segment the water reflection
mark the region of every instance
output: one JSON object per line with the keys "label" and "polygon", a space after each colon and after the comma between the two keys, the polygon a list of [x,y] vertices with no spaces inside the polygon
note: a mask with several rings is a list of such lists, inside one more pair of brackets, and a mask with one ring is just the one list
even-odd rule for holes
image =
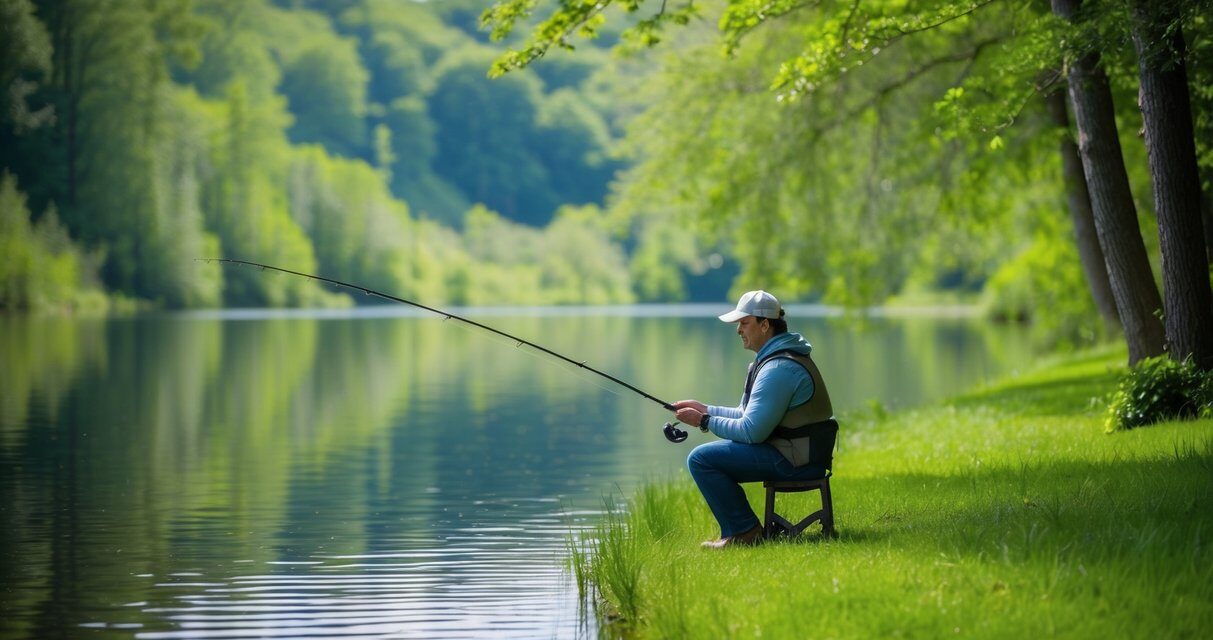
{"label": "water reflection", "polygon": [[[0,636],[40,638],[90,634],[125,638],[362,635],[565,637],[594,634],[593,623],[578,616],[575,587],[562,570],[566,532],[593,525],[604,494],[629,491],[640,480],[679,473],[689,447],[666,444],[658,427],[667,416],[656,404],[582,372],[441,319],[370,309],[344,314],[185,314],[110,321],[0,319],[0,488],[3,591],[0,595]],[[872,399],[897,407],[951,393],[1026,361],[1029,353],[1019,332],[964,320],[884,319],[859,332],[848,319],[802,319],[840,411],[863,406]],[[716,319],[683,312],[667,317],[649,308],[640,313],[487,314],[483,320],[590,363],[669,401],[689,397],[732,403],[750,355]]]}

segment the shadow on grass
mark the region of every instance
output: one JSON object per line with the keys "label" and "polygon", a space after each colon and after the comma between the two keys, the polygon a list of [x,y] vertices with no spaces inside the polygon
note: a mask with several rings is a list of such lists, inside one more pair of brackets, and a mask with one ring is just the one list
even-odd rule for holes
{"label": "shadow on grass", "polygon": [[1039,556],[1095,562],[1141,556],[1186,557],[1212,568],[1209,543],[1213,541],[1213,441],[1206,435],[1200,445],[1177,444],[1173,456],[1155,459],[1090,462],[1053,461],[1009,467],[988,468],[952,475],[909,474],[849,480],[839,476],[835,485],[835,515],[841,543],[860,543],[883,540],[897,547],[1013,561],[1027,560]]}
{"label": "shadow on grass", "polygon": [[1075,369],[1071,374],[1045,379],[1026,380],[1002,385],[993,390],[976,392],[960,396],[949,403],[958,408],[983,407],[992,406],[1011,415],[1026,416],[1073,415],[1087,413],[1094,407],[1101,411],[1107,406],[1108,396],[1116,389],[1121,372],[1111,371],[1094,375],[1089,371]]}
{"label": "shadow on grass", "polygon": [[870,543],[889,538],[891,532],[874,528],[855,528],[841,529],[836,526],[835,537],[828,537],[820,532],[818,525],[814,525],[798,536],[778,535],[765,541],[764,544],[783,545],[799,545],[814,546],[824,544],[859,544]]}

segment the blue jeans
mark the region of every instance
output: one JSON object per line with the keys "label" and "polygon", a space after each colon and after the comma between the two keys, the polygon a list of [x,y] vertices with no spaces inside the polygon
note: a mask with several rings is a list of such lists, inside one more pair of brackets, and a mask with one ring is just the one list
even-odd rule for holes
{"label": "blue jeans", "polygon": [[720,440],[698,446],[689,454],[687,462],[689,470],[720,526],[722,539],[743,533],[761,524],[748,502],[740,483],[774,480],[782,481],[815,479],[826,476],[826,468],[810,465],[795,467],[773,446],[766,444],[749,444],[726,440]]}

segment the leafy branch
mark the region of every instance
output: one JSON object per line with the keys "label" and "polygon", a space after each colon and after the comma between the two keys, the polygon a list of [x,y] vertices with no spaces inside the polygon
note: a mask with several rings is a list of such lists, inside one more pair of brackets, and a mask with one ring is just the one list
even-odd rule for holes
{"label": "leafy branch", "polygon": [[[885,50],[912,35],[938,29],[972,15],[999,0],[983,0],[959,6],[954,0],[944,0],[932,9],[911,14],[884,15],[867,17],[859,15],[859,2],[854,3],[837,28],[826,22],[818,39],[818,46],[807,49],[794,59],[782,65],[772,88],[782,91],[781,97],[786,99],[813,92],[824,83],[847,71],[849,66],[861,66]],[[848,58],[852,52],[859,54],[859,58]],[[839,35],[830,36],[836,29]]]}
{"label": "leafy branch", "polygon": [[[631,14],[640,10],[646,0],[559,0],[559,8],[534,28],[523,46],[506,52],[495,60],[489,73],[490,77],[496,77],[527,66],[543,56],[553,47],[574,50],[571,38],[575,36],[590,39],[597,37],[599,28],[605,23],[604,10],[613,5],[621,6],[624,12]],[[673,7],[669,7],[669,0],[661,0],[660,6],[651,17],[641,20],[623,32],[624,39],[643,47],[651,46],[661,41],[661,34],[666,24],[685,25],[699,13],[694,0],[687,0]],[[481,14],[480,26],[490,30],[490,36],[495,42],[508,38],[519,22],[532,16],[538,0],[502,0]]]}

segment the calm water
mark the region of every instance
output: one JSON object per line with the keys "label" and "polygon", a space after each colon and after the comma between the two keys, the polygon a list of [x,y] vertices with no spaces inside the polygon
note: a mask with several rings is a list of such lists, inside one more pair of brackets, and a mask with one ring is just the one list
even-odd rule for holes
{"label": "calm water", "polygon": [[[575,585],[562,567],[568,532],[594,526],[605,496],[627,494],[639,481],[677,476],[698,432],[684,445],[667,444],[659,429],[667,414],[653,402],[454,322],[383,308],[351,312],[183,314],[120,320],[0,319],[0,637],[226,638],[253,637],[593,637],[596,622],[581,615]],[[877,319],[864,324],[802,316],[792,326],[808,335],[839,412],[861,408],[876,400],[891,408],[939,398],[1028,363],[1031,357],[1021,330],[962,319]],[[719,307],[617,310],[483,311],[476,318],[564,352],[670,401],[691,397],[723,404],[736,403],[749,353],[729,328],[708,315]]]}

